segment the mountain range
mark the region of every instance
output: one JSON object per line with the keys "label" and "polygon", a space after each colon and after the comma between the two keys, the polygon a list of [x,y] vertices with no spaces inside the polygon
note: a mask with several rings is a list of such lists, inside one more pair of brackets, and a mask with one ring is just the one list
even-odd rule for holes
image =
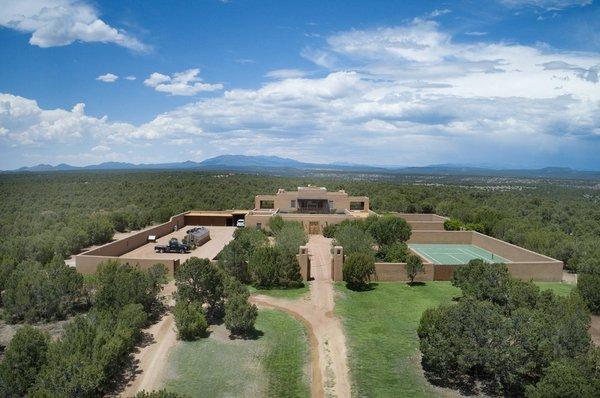
{"label": "mountain range", "polygon": [[295,173],[302,171],[322,171],[391,174],[439,175],[509,176],[513,177],[536,178],[593,179],[600,179],[600,171],[583,171],[560,167],[550,167],[538,169],[502,169],[490,167],[448,164],[419,167],[378,166],[344,163],[329,163],[325,164],[300,162],[294,159],[270,156],[222,155],[199,162],[190,161],[170,163],[142,164],[135,164],[123,162],[106,162],[94,165],[80,166],[74,166],[62,163],[54,166],[47,164],[40,164],[29,167],[25,167],[5,172],[50,172],[54,171],[119,170],[209,170],[259,172],[284,174]]}

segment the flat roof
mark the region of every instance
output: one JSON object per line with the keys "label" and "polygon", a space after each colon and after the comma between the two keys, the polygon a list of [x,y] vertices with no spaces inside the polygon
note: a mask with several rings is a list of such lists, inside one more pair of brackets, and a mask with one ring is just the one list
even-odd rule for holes
{"label": "flat roof", "polygon": [[186,213],[185,212],[185,216],[222,216],[220,217],[226,216],[230,216],[243,214],[244,215],[248,214],[251,210],[225,210],[223,211],[190,211]]}

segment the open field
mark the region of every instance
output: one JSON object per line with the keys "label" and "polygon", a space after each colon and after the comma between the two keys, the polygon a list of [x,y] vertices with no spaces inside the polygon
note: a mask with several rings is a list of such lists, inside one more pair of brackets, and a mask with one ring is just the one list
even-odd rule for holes
{"label": "open field", "polygon": [[[460,290],[452,286],[450,282],[430,282],[426,284],[410,286],[405,283],[380,283],[371,291],[357,292],[347,289],[343,283],[335,284],[339,295],[336,304],[336,312],[343,320],[348,348],[348,356],[351,375],[353,395],[364,397],[396,397],[401,390],[404,397],[428,397],[457,395],[451,390],[439,389],[430,385],[422,374],[418,346],[417,328],[422,312],[428,308],[451,302],[452,298],[460,296]],[[574,286],[560,283],[539,283],[541,289],[550,289],[559,294],[567,294]]]}
{"label": "open field", "polygon": [[162,377],[167,390],[194,397],[271,396],[307,397],[309,393],[307,370],[308,354],[308,346],[306,333],[302,324],[284,313],[272,310],[260,310],[255,328],[263,333],[255,340],[229,340],[227,331],[221,326],[216,327],[210,337],[192,342],[181,342],[169,353],[166,373]]}
{"label": "open field", "polygon": [[175,253],[155,253],[154,246],[158,244],[166,246],[171,238],[177,238],[180,242],[186,235],[186,230],[193,228],[192,224],[182,229],[171,233],[158,239],[156,243],[148,243],[125,254],[124,257],[131,257],[147,259],[180,259],[181,263],[191,257],[205,258],[212,259],[221,251],[223,247],[233,239],[233,233],[236,227],[230,227],[210,226],[206,227],[210,232],[210,240],[201,246],[185,254]]}

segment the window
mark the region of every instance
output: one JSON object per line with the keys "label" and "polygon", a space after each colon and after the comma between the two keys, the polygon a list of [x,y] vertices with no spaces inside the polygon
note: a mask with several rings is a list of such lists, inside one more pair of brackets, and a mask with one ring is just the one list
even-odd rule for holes
{"label": "window", "polygon": [[296,208],[296,200],[291,200],[290,205],[291,208]]}
{"label": "window", "polygon": [[272,200],[261,200],[260,203],[260,209],[274,209],[274,201]]}
{"label": "window", "polygon": [[262,223],[256,223],[256,229],[259,230],[262,228]]}
{"label": "window", "polygon": [[350,210],[364,210],[364,202],[350,202]]}

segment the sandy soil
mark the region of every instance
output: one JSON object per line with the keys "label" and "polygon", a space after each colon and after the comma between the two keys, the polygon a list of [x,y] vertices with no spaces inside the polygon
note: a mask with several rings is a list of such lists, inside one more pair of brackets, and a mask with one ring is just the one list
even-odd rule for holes
{"label": "sandy soil", "polygon": [[[151,342],[141,348],[134,354],[135,374],[123,391],[119,396],[126,397],[132,397],[138,392],[143,390],[150,391],[160,389],[162,384],[161,376],[166,365],[166,361],[169,350],[177,344],[177,337],[173,315],[169,312],[156,323],[144,331],[148,335]],[[174,305],[172,294],[175,292],[175,285],[173,281],[164,287],[162,294],[166,304],[170,306]]]}
{"label": "sandy soil", "polygon": [[232,227],[210,226],[206,227],[210,232],[211,239],[201,246],[189,253],[184,254],[174,253],[156,253],[153,247],[157,244],[166,245],[170,239],[174,237],[181,241],[186,234],[186,230],[195,227],[191,225],[164,236],[158,239],[157,243],[149,243],[144,245],[125,254],[121,257],[129,257],[149,259],[178,259],[182,262],[191,257],[195,257],[213,259],[221,251],[223,247],[233,239],[233,234],[236,228]]}
{"label": "sandy soil", "polygon": [[308,245],[308,250],[311,257],[311,271],[315,279],[310,284],[310,295],[305,298],[297,300],[288,300],[261,295],[253,296],[252,301],[258,305],[276,308],[287,312],[305,324],[309,332],[311,347],[311,366],[312,370],[311,393],[313,397],[333,396],[338,397],[349,397],[351,391],[347,361],[345,338],[341,322],[334,314],[334,289],[331,279],[330,270],[331,256],[330,252],[331,240],[319,235],[311,235]]}

